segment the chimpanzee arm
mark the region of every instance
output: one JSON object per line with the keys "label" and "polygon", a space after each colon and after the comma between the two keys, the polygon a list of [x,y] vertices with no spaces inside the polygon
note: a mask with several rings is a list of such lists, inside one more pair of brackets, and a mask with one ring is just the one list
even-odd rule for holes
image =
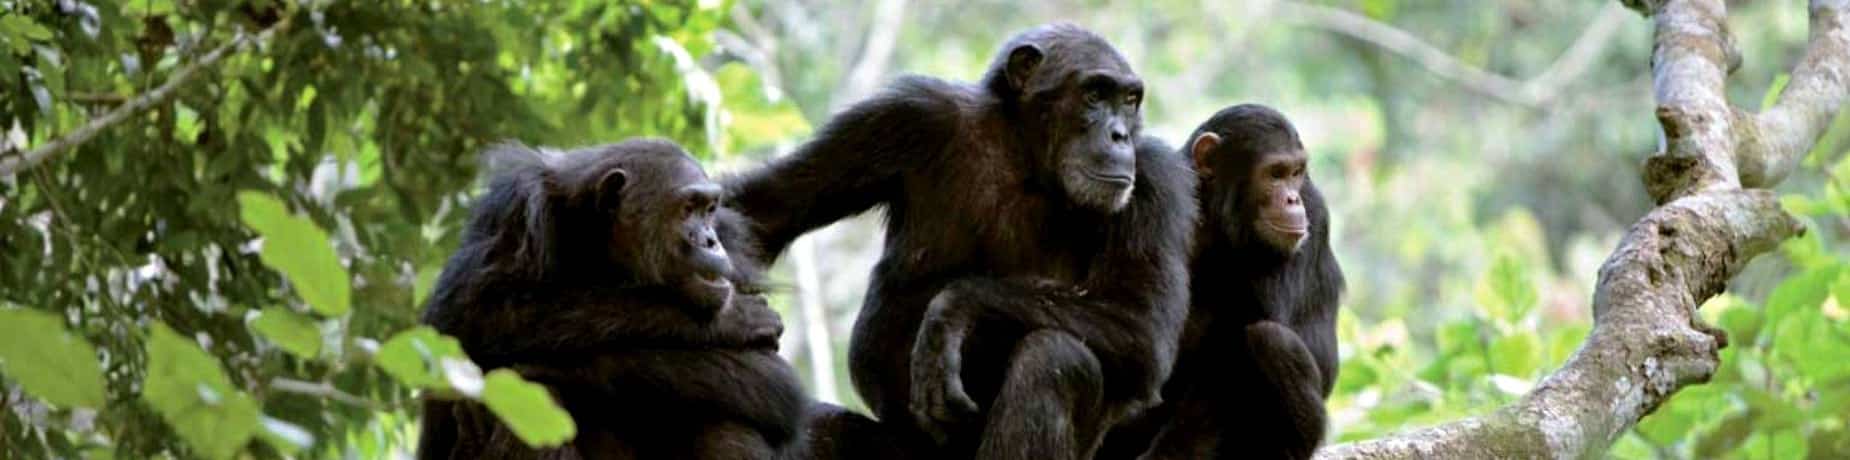
{"label": "chimpanzee arm", "polygon": [[460,322],[457,329],[438,328],[458,338],[472,358],[484,366],[493,367],[515,362],[525,362],[566,354],[580,354],[627,347],[775,349],[783,328],[779,318],[760,295],[735,293],[729,306],[704,319],[665,289],[611,289],[586,292],[537,292],[545,289],[534,289],[536,296],[516,296],[476,309],[476,317]]}
{"label": "chimpanzee arm", "polygon": [[956,137],[961,118],[958,88],[939,80],[922,77],[909,77],[892,84],[884,93],[859,103],[832,117],[811,140],[789,155],[772,160],[765,166],[725,180],[727,191],[725,204],[754,222],[755,233],[769,265],[797,236],[892,200],[899,190],[901,174],[943,151],[947,142]]}
{"label": "chimpanzee arm", "polygon": [[927,312],[913,351],[913,389],[926,392],[945,391],[947,403],[969,404],[956,377],[961,373],[961,339],[975,324],[1014,323],[1028,329],[1049,328],[1068,332],[1086,344],[1101,362],[1110,399],[1150,405],[1160,401],[1159,391],[1172,366],[1187,309],[1187,260],[1196,213],[1193,195],[1195,180],[1191,169],[1158,142],[1139,142],[1138,181],[1132,200],[1104,230],[1105,249],[1092,261],[1087,280],[1077,287],[1029,280],[974,277],[952,282],[937,294]]}
{"label": "chimpanzee arm", "polygon": [[794,436],[809,402],[790,366],[775,354],[767,351],[640,349],[574,357],[567,362],[524,364],[514,367],[526,378],[546,384],[567,395],[566,404],[576,410],[617,414],[648,412],[642,407],[703,412],[733,418],[750,425],[775,444]]}

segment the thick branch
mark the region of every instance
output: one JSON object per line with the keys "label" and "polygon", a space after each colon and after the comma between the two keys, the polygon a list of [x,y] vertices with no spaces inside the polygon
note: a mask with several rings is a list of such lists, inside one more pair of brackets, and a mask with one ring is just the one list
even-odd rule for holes
{"label": "thick branch", "polygon": [[52,156],[82,144],[113,125],[152,107],[165,102],[176,94],[178,89],[193,80],[203,69],[213,66],[240,46],[255,40],[267,40],[276,31],[285,26],[288,21],[280,21],[254,36],[241,34],[229,42],[208,52],[199,59],[176,70],[168,80],[160,86],[129,101],[91,120],[71,132],[28,151],[0,151],[0,176],[10,176],[24,169],[36,166]]}
{"label": "thick branch", "polygon": [[1581,458],[1598,456],[1634,424],[1683,386],[1707,381],[1717,367],[1718,341],[1693,319],[1698,304],[1720,291],[1748,260],[1802,230],[1798,222],[1783,211],[1771,192],[1735,190],[1691,195],[1656,209],[1633,226],[1602,270],[1594,302],[1596,326],[1578,352],[1520,401],[1491,414],[1375,440],[1329,447],[1319,453],[1319,458]]}
{"label": "thick branch", "polygon": [[[1575,355],[1518,402],[1487,415],[1379,439],[1323,449],[1321,458],[1596,458],[1630,428],[1684,386],[1708,381],[1719,365],[1718,352],[1726,336],[1697,320],[1696,307],[1725,288],[1728,281],[1751,259],[1804,230],[1796,219],[1783,211],[1771,191],[1742,189],[1741,184],[1766,188],[1776,184],[1821,133],[1850,91],[1845,81],[1847,33],[1843,25],[1850,0],[1812,0],[1812,41],[1787,90],[1769,113],[1752,117],[1727,104],[1723,93],[1725,76],[1740,63],[1725,27],[1725,6],[1722,0],[1629,0],[1625,2],[1655,18],[1656,34],[1653,64],[1658,116],[1667,140],[1666,149],[1648,160],[1644,181],[1662,205],[1634,224],[1602,268],[1593,301],[1595,327]],[[1736,152],[1741,153],[1744,174],[1736,175]]]}

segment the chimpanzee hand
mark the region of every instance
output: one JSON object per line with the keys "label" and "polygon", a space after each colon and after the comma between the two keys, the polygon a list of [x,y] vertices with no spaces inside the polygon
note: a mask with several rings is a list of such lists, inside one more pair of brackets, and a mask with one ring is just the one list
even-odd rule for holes
{"label": "chimpanzee hand", "polygon": [[728,305],[719,311],[712,325],[715,337],[722,345],[776,351],[783,328],[780,317],[769,306],[763,295],[735,293]]}
{"label": "chimpanzee hand", "polygon": [[949,439],[948,434],[952,427],[967,420],[978,413],[978,407],[965,391],[961,376],[962,344],[969,327],[967,312],[961,312],[952,289],[947,288],[933,298],[921,323],[911,356],[911,387],[909,408],[918,427],[943,445]]}

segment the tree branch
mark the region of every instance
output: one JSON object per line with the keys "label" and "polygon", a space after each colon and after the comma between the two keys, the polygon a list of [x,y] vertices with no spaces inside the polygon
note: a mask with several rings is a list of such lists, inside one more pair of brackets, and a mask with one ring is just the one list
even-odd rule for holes
{"label": "tree branch", "polygon": [[178,89],[193,80],[202,69],[213,66],[243,44],[258,40],[267,40],[278,30],[286,26],[287,20],[272,25],[255,36],[240,34],[229,42],[208,52],[199,59],[176,70],[166,83],[113,109],[59,138],[54,139],[28,151],[20,152],[16,146],[0,153],[0,176],[10,176],[22,170],[36,166],[52,156],[82,144],[114,125],[154,106],[165,102],[176,94]]}
{"label": "tree branch", "polygon": [[1775,105],[1754,117],[1749,132],[1743,134],[1736,156],[1742,185],[1748,187],[1769,187],[1783,180],[1824,132],[1850,92],[1845,89],[1850,77],[1850,27],[1845,26],[1850,17],[1844,14],[1850,1],[1844,0],[1811,1],[1810,40],[1808,48]]}
{"label": "tree branch", "polygon": [[1413,60],[1433,74],[1454,81],[1471,90],[1512,103],[1529,107],[1544,107],[1550,104],[1560,87],[1585,71],[1609,43],[1624,17],[1622,8],[1618,4],[1607,5],[1568,49],[1548,68],[1527,81],[1519,81],[1460,61],[1448,53],[1396,27],[1341,9],[1292,1],[1279,1],[1277,7],[1278,16],[1284,20],[1337,33],[1370,43]]}
{"label": "tree branch", "polygon": [[[1844,12],[1850,11],[1850,0],[1811,0],[1811,43],[1786,92],[1768,113],[1752,117],[1727,104],[1723,93],[1725,77],[1740,61],[1727,32],[1724,0],[1629,0],[1625,3],[1655,18],[1656,37],[1653,61],[1657,113],[1667,140],[1664,151],[1648,159],[1643,181],[1662,205],[1633,225],[1601,269],[1593,301],[1595,327],[1570,360],[1516,403],[1486,415],[1373,440],[1325,448],[1319,458],[1595,458],[1682,387],[1708,381],[1719,365],[1718,350],[1727,344],[1722,332],[1699,322],[1696,307],[1721,291],[1748,261],[1804,230],[1798,221],[1783,210],[1769,190],[1744,190],[1741,186],[1770,187],[1777,184],[1816,139],[1850,93],[1843,73],[1850,58]],[[1737,157],[1751,172],[1752,178],[1735,174]]]}
{"label": "tree branch", "polygon": [[383,410],[380,406],[372,401],[341,391],[327,382],[310,382],[278,377],[271,380],[266,388],[275,391],[324,398],[356,407],[372,410]]}

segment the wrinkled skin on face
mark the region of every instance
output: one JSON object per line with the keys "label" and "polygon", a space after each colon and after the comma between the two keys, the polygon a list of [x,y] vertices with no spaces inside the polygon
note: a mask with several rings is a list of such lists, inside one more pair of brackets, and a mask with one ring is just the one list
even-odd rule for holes
{"label": "wrinkled skin on face", "polygon": [[[1083,42],[1053,42],[1044,44],[1024,43],[1009,49],[1004,69],[1009,94],[1019,95],[1018,107],[1029,129],[1024,131],[1028,142],[1045,146],[1039,162],[1058,176],[1060,186],[1071,200],[1085,207],[1109,213],[1118,211],[1128,203],[1136,177],[1135,141],[1140,134],[1143,83],[1120,55],[1106,45]],[[1043,47],[1098,48],[1081,50],[1047,49]]]}
{"label": "wrinkled skin on face", "polygon": [[[696,162],[684,153],[677,155],[631,158],[610,167],[598,180],[599,198],[596,205],[609,216],[609,258],[620,266],[635,267],[640,283],[674,286],[691,301],[690,307],[706,316],[726,308],[731,302],[734,289],[728,278],[734,270],[726,251],[714,230],[722,188],[710,180]],[[676,274],[677,279],[669,279],[667,274]]]}

